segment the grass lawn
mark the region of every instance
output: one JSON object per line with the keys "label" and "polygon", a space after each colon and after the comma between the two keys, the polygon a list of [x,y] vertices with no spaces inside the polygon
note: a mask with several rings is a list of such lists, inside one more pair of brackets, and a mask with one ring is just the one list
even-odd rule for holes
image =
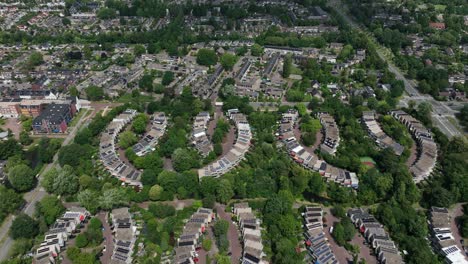
{"label": "grass lawn", "polygon": [[[131,94],[127,93],[121,96],[121,97],[116,100],[121,103],[135,102],[137,98],[133,98]],[[138,100],[140,101],[138,102],[144,103],[154,101],[154,98],[151,96],[139,95]]]}
{"label": "grass lawn", "polygon": [[376,163],[371,157],[361,157],[360,159],[361,163],[365,165],[370,168],[371,168],[375,167]]}
{"label": "grass lawn", "polygon": [[82,116],[85,117],[92,112],[88,110],[90,109],[82,109],[82,110],[78,112],[78,113],[72,120],[69,124],[68,126],[70,127],[74,127],[77,123],[78,121]]}
{"label": "grass lawn", "polygon": [[446,5],[442,5],[438,4],[439,5],[434,5],[435,10],[438,11],[444,11],[446,9]]}

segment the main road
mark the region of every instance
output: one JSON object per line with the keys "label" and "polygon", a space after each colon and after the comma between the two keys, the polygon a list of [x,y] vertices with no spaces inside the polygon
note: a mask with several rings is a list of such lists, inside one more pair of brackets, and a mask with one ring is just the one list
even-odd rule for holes
{"label": "main road", "polygon": [[[58,158],[58,154],[57,152],[53,158],[53,162],[46,165],[44,169],[40,174],[38,178],[38,183],[36,187],[32,190],[24,194],[24,198],[27,204],[23,208],[21,212],[26,214],[32,216],[35,211],[35,207],[36,203],[40,201],[47,194],[45,190],[40,186],[40,182],[43,176],[51,169],[56,165]],[[10,215],[4,222],[0,228],[0,261],[7,260],[9,253],[14,241],[8,236],[8,232],[12,223],[14,216]],[[92,116],[81,115],[77,123],[62,143],[62,147],[68,145],[74,138],[79,129],[85,120],[89,119]]]}
{"label": "main road", "polygon": [[[436,101],[435,99],[430,96],[422,94],[416,89],[417,85],[414,80],[407,79],[401,71],[389,60],[385,56],[382,51],[382,47],[375,41],[374,41],[377,46],[377,55],[383,60],[387,62],[389,71],[395,74],[396,79],[403,81],[407,95],[400,101],[400,106],[407,106],[409,101],[413,101],[416,103],[427,102],[431,104],[432,108],[432,122],[449,138],[462,135],[459,129],[451,122],[456,122],[455,115],[456,111],[450,107],[459,108],[459,104],[449,103]],[[346,22],[349,25],[353,28],[363,32],[368,33],[365,29],[355,22],[348,14],[349,13],[344,3],[340,0],[332,0],[328,2],[330,7],[334,9]],[[366,35],[373,39],[369,34]]]}

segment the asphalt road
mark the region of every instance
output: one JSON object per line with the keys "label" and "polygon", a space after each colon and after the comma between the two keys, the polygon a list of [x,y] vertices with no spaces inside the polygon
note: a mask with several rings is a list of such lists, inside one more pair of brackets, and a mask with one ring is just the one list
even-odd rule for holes
{"label": "asphalt road", "polygon": [[[380,49],[377,49],[377,53],[380,58],[388,63],[388,68],[390,72],[394,73],[397,80],[401,80],[404,82],[405,90],[408,95],[402,99],[401,106],[406,106],[410,99],[418,104],[422,102],[429,102],[432,106],[432,118],[433,124],[439,128],[446,136],[450,138],[462,135],[459,129],[455,125],[450,122],[450,119],[456,120],[455,116],[456,110],[453,109],[459,109],[459,103],[449,102],[439,102],[430,96],[421,94],[416,88],[417,86],[416,81],[407,79],[404,75],[391,61],[386,58]],[[348,16],[345,5],[339,0],[329,1],[329,5],[337,11],[351,27],[360,30],[363,28],[359,25]]]}
{"label": "asphalt road", "polygon": [[[38,183],[36,187],[32,190],[24,194],[24,198],[26,202],[25,206],[21,212],[26,214],[30,216],[35,212],[35,207],[36,203],[40,201],[47,194],[45,190],[40,186],[40,182],[42,178],[49,170],[55,166],[58,159],[58,154],[56,154],[53,159],[53,162],[47,165],[38,178]],[[10,250],[13,244],[14,240],[8,236],[8,232],[13,220],[14,220],[14,215],[5,220],[0,229],[0,261],[7,259]],[[68,145],[74,138],[79,128],[85,120],[91,116],[85,117],[81,115],[80,119],[69,134],[62,143],[62,147]]]}

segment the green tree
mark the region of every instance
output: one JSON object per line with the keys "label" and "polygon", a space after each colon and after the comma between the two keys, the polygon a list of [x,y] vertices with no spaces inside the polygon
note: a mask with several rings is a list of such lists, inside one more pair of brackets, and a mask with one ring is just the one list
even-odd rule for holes
{"label": "green tree", "polygon": [[126,149],[132,146],[138,142],[138,140],[136,136],[133,132],[129,131],[125,131],[119,135],[119,143],[121,148]]}
{"label": "green tree", "polygon": [[24,131],[23,130],[20,134],[19,140],[21,144],[25,146],[30,145],[33,141],[30,137],[28,132]]}
{"label": "green tree", "polygon": [[283,78],[288,78],[292,71],[292,58],[290,55],[286,55],[283,62],[283,70],[282,74]]}
{"label": "green tree", "polygon": [[217,190],[216,193],[217,200],[222,203],[227,204],[227,203],[234,195],[234,191],[233,191],[231,183],[228,180],[224,179],[222,180],[221,180]]}
{"label": "green tree", "polygon": [[152,75],[150,74],[145,74],[139,81],[138,83],[140,88],[143,89],[148,92],[152,92],[153,90],[153,83],[154,79]]}
{"label": "green tree", "polygon": [[76,237],[75,242],[75,246],[77,246],[79,248],[83,248],[87,246],[88,245],[88,241],[86,236],[83,234],[78,234]]}
{"label": "green tree", "polygon": [[54,223],[57,218],[61,216],[61,215],[65,210],[65,208],[60,200],[55,196],[46,196],[40,201],[36,207],[37,212],[39,215],[44,217],[45,223],[49,226]]}
{"label": "green tree", "polygon": [[88,99],[92,101],[97,101],[102,100],[104,96],[104,92],[103,88],[96,86],[93,85],[86,88],[85,91],[86,94]]}
{"label": "green tree", "polygon": [[29,216],[25,214],[19,214],[13,221],[11,226],[10,229],[10,235],[13,239],[24,238],[31,238],[35,237],[38,233],[38,223],[34,219]]}
{"label": "green tree", "polygon": [[75,171],[72,166],[66,165],[58,172],[58,176],[54,178],[52,186],[53,188],[53,193],[60,195],[72,195],[76,193],[78,191],[79,187],[79,181],[78,177],[75,173]]}
{"label": "green tree", "polygon": [[100,197],[98,201],[100,207],[106,210],[109,210],[114,208],[120,205],[124,205],[127,204],[128,200],[124,190],[120,188],[112,188],[114,189],[109,189],[104,191],[102,196]]}
{"label": "green tree", "polygon": [[211,249],[212,245],[212,241],[209,239],[204,239],[202,243],[202,246],[205,251],[209,252]]}
{"label": "green tree", "polygon": [[161,196],[162,191],[163,193],[163,189],[162,187],[158,185],[153,185],[149,191],[149,198],[154,201],[160,200]]}
{"label": "green tree", "polygon": [[14,189],[20,192],[28,191],[29,190],[33,188],[35,183],[35,177],[34,172],[29,166],[22,164],[16,166],[9,170],[8,176],[8,180]]}
{"label": "green tree", "polygon": [[87,190],[82,191],[77,195],[77,199],[81,206],[85,207],[86,209],[92,213],[96,212],[99,206],[98,200],[99,196],[97,192],[90,189],[85,189]]}
{"label": "green tree", "polygon": [[2,201],[0,204],[0,222],[10,213],[12,213],[18,209],[24,202],[21,195],[15,192],[14,190],[6,188],[5,186],[0,185],[0,201]]}
{"label": "green tree", "polygon": [[174,152],[171,157],[172,158],[173,166],[175,170],[180,172],[188,170],[199,165],[196,154],[194,152],[184,148],[179,148],[174,151]]}
{"label": "green tree", "polygon": [[218,58],[215,51],[210,49],[201,49],[197,52],[197,56],[196,60],[198,64],[205,66],[211,66],[216,64],[218,60]]}
{"label": "green tree", "polygon": [[43,55],[39,52],[32,52],[27,61],[26,64],[27,69],[31,69],[42,64],[44,62],[43,57]]}
{"label": "green tree", "polygon": [[133,48],[133,52],[135,57],[137,57],[141,56],[141,55],[146,53],[146,48],[142,45],[135,45]]}
{"label": "green tree", "polygon": [[238,59],[239,58],[235,55],[230,53],[226,53],[222,55],[220,59],[220,62],[223,68],[227,71],[231,71],[236,63]]}
{"label": "green tree", "polygon": [[251,48],[251,52],[252,56],[261,56],[263,53],[263,47],[257,44],[254,44]]}
{"label": "green tree", "polygon": [[142,134],[145,133],[147,124],[149,120],[148,116],[142,113],[137,115],[132,123],[132,128],[134,132],[138,134]]}
{"label": "green tree", "polygon": [[171,71],[165,71],[162,78],[161,83],[162,85],[166,86],[170,84],[174,79],[174,73]]}

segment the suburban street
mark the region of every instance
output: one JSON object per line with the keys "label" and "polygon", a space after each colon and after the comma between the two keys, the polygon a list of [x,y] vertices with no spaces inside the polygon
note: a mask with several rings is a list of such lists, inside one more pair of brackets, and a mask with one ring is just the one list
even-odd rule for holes
{"label": "suburban street", "polygon": [[[36,187],[32,190],[24,194],[24,198],[26,202],[25,206],[23,207],[22,212],[30,216],[35,212],[35,207],[36,203],[40,201],[47,194],[44,189],[40,185],[41,179],[48,171],[56,165],[58,158],[58,153],[56,153],[53,159],[52,163],[46,165],[42,172],[37,179],[38,183]],[[6,219],[0,229],[0,261],[7,259],[10,249],[12,246],[14,241],[8,236],[8,232],[13,220],[14,220],[14,216],[10,216],[10,217]],[[72,130],[65,139],[62,144],[62,146],[68,145],[74,138],[79,129],[84,121],[90,118],[91,115],[85,117],[82,115]]]}
{"label": "suburban street", "polygon": [[[417,85],[414,80],[408,80],[400,70],[389,60],[385,57],[381,49],[377,48],[377,55],[383,60],[387,62],[389,71],[395,74],[396,79],[404,81],[405,90],[407,94],[400,102],[400,106],[406,106],[410,100],[418,104],[422,102],[427,102],[431,104],[432,108],[432,120],[435,126],[436,126],[449,138],[462,135],[461,131],[448,119],[456,120],[455,114],[457,111],[453,109],[459,109],[459,104],[451,102],[441,102],[437,101],[429,95],[423,95],[416,89]],[[350,26],[358,30],[362,30],[360,25],[359,25],[351,18],[349,16],[345,6],[340,0],[329,1],[329,5],[336,10]]]}

